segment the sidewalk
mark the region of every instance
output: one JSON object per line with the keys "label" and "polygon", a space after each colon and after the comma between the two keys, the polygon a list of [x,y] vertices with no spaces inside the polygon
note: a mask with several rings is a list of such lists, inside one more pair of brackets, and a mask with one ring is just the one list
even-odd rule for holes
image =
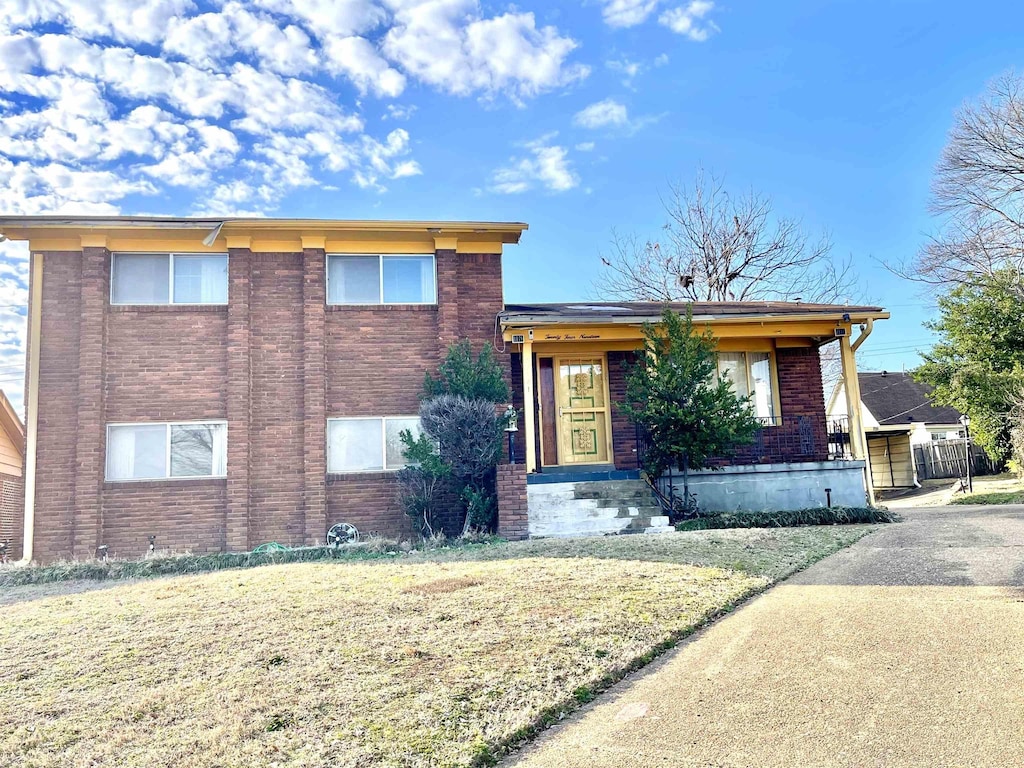
{"label": "sidewalk", "polygon": [[698,635],[643,673],[624,682],[507,762],[520,768],[543,766],[885,766],[1024,766],[1024,507],[948,507],[903,511],[908,522],[883,529],[763,595]]}

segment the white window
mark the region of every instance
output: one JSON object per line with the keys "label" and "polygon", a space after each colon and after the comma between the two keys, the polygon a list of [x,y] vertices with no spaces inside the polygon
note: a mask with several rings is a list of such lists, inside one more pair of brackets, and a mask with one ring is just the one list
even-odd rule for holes
{"label": "white window", "polygon": [[726,378],[731,382],[737,395],[742,398],[750,397],[755,414],[760,419],[769,425],[775,422],[776,414],[772,369],[773,363],[771,354],[766,352],[720,352],[718,356],[718,367],[717,372],[719,379]]}
{"label": "white window", "polygon": [[416,438],[420,433],[419,417],[411,416],[397,417],[365,417],[328,419],[327,431],[328,472],[335,473],[397,470],[405,466],[404,446],[399,436],[403,430],[409,430]]}
{"label": "white window", "polygon": [[149,304],[228,304],[228,279],[227,254],[139,254],[117,253],[112,256],[111,303],[132,305]]}
{"label": "white window", "polygon": [[382,304],[436,304],[436,289],[435,260],[433,255],[329,255],[327,262],[328,281],[327,300],[329,304],[377,305]]}
{"label": "white window", "polygon": [[113,424],[107,426],[106,480],[127,480],[210,477],[226,477],[226,447],[227,423],[222,421]]}

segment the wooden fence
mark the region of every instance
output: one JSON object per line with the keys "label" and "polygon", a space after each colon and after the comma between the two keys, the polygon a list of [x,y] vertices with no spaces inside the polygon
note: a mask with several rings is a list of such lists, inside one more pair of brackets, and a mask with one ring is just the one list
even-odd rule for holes
{"label": "wooden fence", "polygon": [[[954,440],[934,441],[929,444],[913,446],[913,455],[918,480],[945,478],[954,478],[966,476],[967,453],[964,439]],[[999,470],[980,446],[971,444],[971,475],[996,474]]]}

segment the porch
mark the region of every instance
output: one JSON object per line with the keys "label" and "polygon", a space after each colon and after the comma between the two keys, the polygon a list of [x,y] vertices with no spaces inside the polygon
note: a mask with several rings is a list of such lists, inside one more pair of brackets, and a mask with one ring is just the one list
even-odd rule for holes
{"label": "porch", "polygon": [[[871,490],[864,468],[867,447],[858,413],[851,415],[846,431],[827,425],[818,348],[832,342],[840,347],[844,379],[856,381],[855,349],[870,331],[851,343],[852,325],[888,316],[878,308],[852,308],[823,305],[749,303],[691,304],[695,325],[710,327],[719,355],[719,376],[728,376],[743,396],[748,396],[763,425],[752,442],[720,465],[728,471],[690,473],[694,488],[700,488],[702,506],[709,509],[786,508],[832,504],[863,505]],[[612,483],[638,480],[645,438],[618,407],[625,399],[627,374],[643,344],[643,324],[657,322],[663,305],[629,303],[620,305],[550,305],[508,306],[499,319],[511,360],[514,405],[521,415],[516,451],[525,465],[532,535],[545,535],[532,523],[546,487],[601,481]],[[588,513],[580,506],[578,519],[585,520]],[[671,489],[674,479],[661,479]]]}

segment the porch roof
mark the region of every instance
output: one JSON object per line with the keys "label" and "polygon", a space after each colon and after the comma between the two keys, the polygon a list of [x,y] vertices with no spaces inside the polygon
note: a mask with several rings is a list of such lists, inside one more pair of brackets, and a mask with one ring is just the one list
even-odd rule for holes
{"label": "porch roof", "polygon": [[554,324],[641,324],[645,322],[657,322],[666,306],[681,314],[691,308],[694,321],[703,323],[720,321],[731,322],[810,319],[821,320],[839,320],[849,323],[860,323],[870,319],[888,319],[890,314],[881,307],[793,302],[756,301],[752,302],[673,302],[668,304],[657,302],[589,302],[523,304],[508,304],[499,317],[503,325],[512,326]]}

